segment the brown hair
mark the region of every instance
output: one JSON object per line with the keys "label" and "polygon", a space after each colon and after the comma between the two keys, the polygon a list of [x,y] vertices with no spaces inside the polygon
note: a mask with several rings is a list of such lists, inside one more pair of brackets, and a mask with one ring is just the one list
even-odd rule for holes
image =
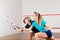
{"label": "brown hair", "polygon": [[37,16],[38,16],[38,24],[41,25],[42,17],[40,14],[41,13],[36,12],[32,12]]}
{"label": "brown hair", "polygon": [[25,23],[25,19],[29,20],[29,22],[31,22],[31,18],[29,17],[25,17],[23,20],[24,24]]}

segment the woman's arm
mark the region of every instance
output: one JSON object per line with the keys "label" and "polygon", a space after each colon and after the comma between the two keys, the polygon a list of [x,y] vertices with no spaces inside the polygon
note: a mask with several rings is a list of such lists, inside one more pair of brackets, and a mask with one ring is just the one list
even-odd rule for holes
{"label": "woman's arm", "polygon": [[30,32],[33,27],[31,25],[30,28],[26,29],[28,28],[23,28],[23,31],[29,32],[29,30]]}
{"label": "woman's arm", "polygon": [[19,28],[21,29],[16,28],[16,30],[18,30],[20,32],[24,31],[29,32],[30,32],[33,27],[31,25],[30,28],[26,29],[28,28]]}
{"label": "woman's arm", "polygon": [[47,24],[46,25],[45,29],[50,30],[53,28]]}
{"label": "woman's arm", "polygon": [[17,27],[16,30],[20,31],[21,33],[23,29],[21,28],[19,29]]}

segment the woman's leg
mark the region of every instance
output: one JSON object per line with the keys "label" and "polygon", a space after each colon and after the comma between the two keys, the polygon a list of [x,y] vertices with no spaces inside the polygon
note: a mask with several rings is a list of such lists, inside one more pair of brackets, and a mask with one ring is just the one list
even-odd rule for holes
{"label": "woman's leg", "polygon": [[52,36],[51,38],[46,38],[46,40],[54,40],[56,39]]}
{"label": "woman's leg", "polygon": [[55,38],[53,36],[49,39],[54,40],[55,40]]}
{"label": "woman's leg", "polygon": [[51,38],[47,38],[49,37],[45,34],[47,33],[42,33],[38,32],[40,33],[35,33],[35,36],[36,40],[40,40],[40,38],[46,38],[46,40],[54,40],[56,39],[52,36]]}
{"label": "woman's leg", "polygon": [[35,33],[35,36],[36,40],[40,40],[40,38],[47,38],[47,37],[46,33],[44,33],[38,32],[40,33]]}
{"label": "woman's leg", "polygon": [[28,40],[32,40],[32,36],[34,36],[34,32],[33,34],[32,32],[28,34]]}

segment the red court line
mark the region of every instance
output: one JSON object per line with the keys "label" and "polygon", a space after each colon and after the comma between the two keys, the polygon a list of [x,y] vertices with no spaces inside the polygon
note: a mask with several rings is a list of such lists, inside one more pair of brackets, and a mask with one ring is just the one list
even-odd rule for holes
{"label": "red court line", "polygon": [[55,28],[54,26],[52,29],[60,29],[60,27]]}
{"label": "red court line", "polygon": [[60,16],[60,14],[42,14],[42,16]]}
{"label": "red court line", "polygon": [[[43,16],[60,16],[60,14],[40,14]],[[32,15],[22,15],[25,16],[34,16]]]}

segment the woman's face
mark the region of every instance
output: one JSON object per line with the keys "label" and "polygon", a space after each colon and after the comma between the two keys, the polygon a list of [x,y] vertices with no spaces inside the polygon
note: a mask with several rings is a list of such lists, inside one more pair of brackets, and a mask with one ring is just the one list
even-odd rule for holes
{"label": "woman's face", "polygon": [[27,19],[25,19],[25,23],[28,24],[29,22],[29,20]]}

